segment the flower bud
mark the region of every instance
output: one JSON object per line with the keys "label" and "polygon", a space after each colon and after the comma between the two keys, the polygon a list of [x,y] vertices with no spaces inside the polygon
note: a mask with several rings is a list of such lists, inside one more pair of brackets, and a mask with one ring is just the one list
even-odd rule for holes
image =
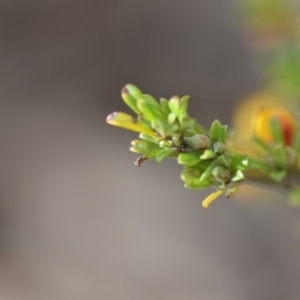
{"label": "flower bud", "polygon": [[191,137],[186,137],[185,139],[188,144],[195,149],[206,149],[211,147],[212,143],[210,138],[206,135],[201,134],[197,134]]}
{"label": "flower bud", "polygon": [[213,146],[213,151],[219,154],[223,153],[225,149],[225,144],[219,141],[218,141],[214,143]]}
{"label": "flower bud", "polygon": [[212,172],[213,175],[217,181],[222,183],[224,182],[228,182],[231,176],[229,171],[226,167],[222,166],[218,166],[214,168]]}

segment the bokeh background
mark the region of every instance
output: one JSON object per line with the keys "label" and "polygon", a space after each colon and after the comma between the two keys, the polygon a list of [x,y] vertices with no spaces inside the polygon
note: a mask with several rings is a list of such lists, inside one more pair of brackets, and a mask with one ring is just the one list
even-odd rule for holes
{"label": "bokeh background", "polygon": [[229,201],[221,199],[205,211],[201,206],[201,199],[209,192],[185,191],[179,177],[180,167],[173,161],[164,161],[161,166],[149,161],[137,169],[133,163],[137,156],[129,152],[128,147],[135,134],[113,128],[105,123],[106,116],[115,110],[128,111],[120,96],[121,87],[130,81],[156,97],[189,94],[192,98],[189,112],[203,124],[208,126],[216,117],[224,123],[230,123],[232,110],[238,101],[261,86],[259,68],[242,30],[241,16],[234,3],[228,0],[155,0],[149,1],[127,0],[102,1],[88,0],[5,0],[0,3],[0,207],[0,299],[175,300],[242,300],[265,300],[300,299],[300,257],[299,253],[300,243],[293,235],[293,228],[300,215],[299,210],[290,208],[284,202],[284,196],[275,191],[265,191],[258,187],[254,189],[244,186],[238,196]]}

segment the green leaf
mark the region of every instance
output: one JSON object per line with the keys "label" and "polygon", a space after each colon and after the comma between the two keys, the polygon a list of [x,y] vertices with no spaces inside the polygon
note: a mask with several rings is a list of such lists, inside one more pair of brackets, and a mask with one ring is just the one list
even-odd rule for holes
{"label": "green leaf", "polygon": [[154,100],[155,101],[155,105],[154,103],[148,95],[143,95],[143,97],[142,98],[138,100],[137,105],[138,108],[142,114],[145,119],[151,122],[156,120],[159,119],[164,119],[164,117],[161,111],[161,109],[158,103]]}
{"label": "green leaf", "polygon": [[182,153],[178,155],[178,163],[182,165],[189,166],[193,166],[201,162],[200,155],[200,153],[198,152],[194,152],[192,153]]}
{"label": "green leaf", "polygon": [[214,120],[214,121],[211,126],[209,131],[209,135],[212,141],[216,141],[221,140],[221,142],[223,137],[222,137],[224,129],[222,126],[222,125],[218,120]]}
{"label": "green leaf", "polygon": [[201,176],[202,172],[200,169],[196,168],[190,168],[190,167],[182,170],[180,175],[181,179],[185,182],[191,179],[197,179],[195,180],[199,181],[199,177]]}
{"label": "green leaf", "polygon": [[169,106],[169,102],[168,100],[164,98],[160,98],[160,103],[162,111],[166,118],[168,116],[171,111],[170,112]]}
{"label": "green leaf", "polygon": [[268,153],[270,148],[268,144],[264,141],[258,137],[257,136],[253,136],[251,140],[265,152]]}
{"label": "green leaf", "polygon": [[156,160],[158,163],[162,162],[162,160],[169,156],[170,156],[177,150],[173,148],[169,148],[171,149],[164,149],[159,152],[156,156]]}
{"label": "green leaf", "polygon": [[287,164],[287,154],[285,148],[286,147],[282,144],[278,144],[271,148],[271,153],[275,163],[278,168],[286,168]]}
{"label": "green leaf", "polygon": [[270,126],[271,132],[273,139],[276,144],[284,144],[284,139],[282,129],[282,125],[278,116],[272,116],[270,119]]}
{"label": "green leaf", "polygon": [[228,168],[231,162],[231,158],[230,160],[227,156],[224,155],[222,155],[217,158],[220,163],[224,165],[224,166]]}
{"label": "green leaf", "polygon": [[170,113],[168,116],[168,123],[172,124],[173,123],[174,123],[176,119],[176,115],[174,113]]}
{"label": "green leaf", "polygon": [[185,183],[184,187],[195,190],[199,189],[203,189],[208,187],[212,184],[211,183],[209,180],[201,181],[200,182],[198,178],[192,178],[194,179],[190,179]]}
{"label": "green leaf", "polygon": [[249,158],[248,170],[251,171],[251,170],[260,172],[261,173],[268,175],[271,171],[271,169],[269,165],[265,162],[261,161],[258,160],[253,158]]}
{"label": "green leaf", "polygon": [[190,98],[190,96],[185,96],[181,98],[179,105],[179,114],[181,115],[185,115],[187,113],[188,103],[188,102]]}
{"label": "green leaf", "polygon": [[271,174],[269,174],[271,178],[278,182],[281,182],[284,177],[286,176],[287,172],[286,170],[283,170],[279,171],[274,171],[269,173]]}
{"label": "green leaf", "polygon": [[123,100],[127,105],[130,108],[137,114],[140,114],[140,112],[137,106],[137,101],[142,95],[142,94],[141,90],[137,87],[131,84],[127,84],[121,91],[121,95]]}
{"label": "green leaf", "polygon": [[145,133],[140,133],[139,135],[139,139],[140,138],[144,140],[148,141],[152,143],[157,143],[158,141],[159,140]]}
{"label": "green leaf", "polygon": [[179,103],[180,101],[179,97],[176,96],[172,97],[169,101],[169,107],[170,111],[176,115],[177,117],[179,114],[179,105],[180,107]]}
{"label": "green leaf", "polygon": [[238,181],[244,179],[244,175],[242,171],[239,170],[232,176],[231,181],[235,182],[233,181]]}
{"label": "green leaf", "polygon": [[217,159],[210,163],[210,164],[203,173],[200,177],[199,179],[200,181],[204,181],[212,175],[212,172],[215,167],[219,164],[219,162]]}
{"label": "green leaf", "polygon": [[230,170],[232,173],[238,170],[246,170],[248,166],[249,162],[249,159],[247,155],[243,154],[237,154],[233,156],[232,161],[230,166]]}
{"label": "green leaf", "polygon": [[204,160],[215,158],[217,155],[215,152],[209,149],[206,149],[202,155],[199,157]]}
{"label": "green leaf", "polygon": [[221,136],[220,137],[220,141],[224,143],[226,142],[227,134],[227,130],[228,126],[227,125],[223,125],[222,128]]}

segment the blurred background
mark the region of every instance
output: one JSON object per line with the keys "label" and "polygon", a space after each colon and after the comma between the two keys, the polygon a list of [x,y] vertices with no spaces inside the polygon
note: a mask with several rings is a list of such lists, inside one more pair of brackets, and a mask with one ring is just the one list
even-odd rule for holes
{"label": "blurred background", "polygon": [[275,191],[265,191],[258,187],[252,189],[245,185],[233,200],[218,200],[208,211],[201,208],[201,201],[210,191],[198,192],[185,190],[179,177],[180,167],[173,161],[164,161],[161,166],[149,160],[139,169],[133,165],[137,155],[130,153],[128,146],[136,134],[111,127],[105,123],[106,116],[113,111],[128,111],[120,96],[120,89],[127,83],[134,83],[144,91],[157,97],[190,94],[190,113],[202,124],[209,125],[216,117],[224,123],[230,123],[232,111],[240,99],[258,89],[261,83],[260,67],[243,32],[242,16],[233,1],[217,0],[182,1],[178,0],[127,1],[61,0],[6,0],[0,2],[0,162],[0,299],[19,299],[194,300],[198,299],[215,300],[266,300],[299,299],[300,243],[293,235],[293,228],[300,215],[299,210],[288,207],[284,201],[284,196]]}

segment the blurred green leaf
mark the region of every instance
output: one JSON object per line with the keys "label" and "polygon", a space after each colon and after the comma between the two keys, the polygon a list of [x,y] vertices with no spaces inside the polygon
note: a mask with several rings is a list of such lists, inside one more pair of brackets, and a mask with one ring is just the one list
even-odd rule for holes
{"label": "blurred green leaf", "polygon": [[178,163],[182,165],[189,166],[193,166],[201,162],[200,153],[198,152],[194,152],[190,153],[182,153],[178,155]]}
{"label": "blurred green leaf", "polygon": [[209,135],[212,141],[217,141],[221,140],[224,133],[223,132],[224,130],[221,123],[217,120],[215,120],[212,124],[209,131]]}
{"label": "blurred green leaf", "polygon": [[158,163],[162,162],[162,160],[169,156],[170,156],[177,150],[173,148],[169,148],[171,149],[164,149],[159,152],[156,156],[156,160]]}

